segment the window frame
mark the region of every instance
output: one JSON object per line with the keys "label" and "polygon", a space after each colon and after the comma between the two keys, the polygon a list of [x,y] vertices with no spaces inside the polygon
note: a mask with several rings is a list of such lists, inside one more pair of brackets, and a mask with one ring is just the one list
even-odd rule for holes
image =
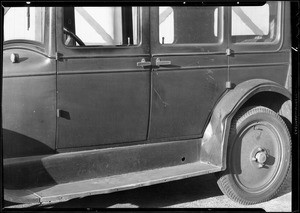
{"label": "window frame", "polygon": [[[160,38],[159,37],[159,23],[158,26],[158,38],[157,38],[159,45],[161,45],[163,47],[190,47],[194,46],[199,47],[208,46],[206,47],[213,46],[222,45],[222,44],[224,41],[225,37],[224,32],[225,32],[224,28],[225,24],[225,21],[223,17],[225,17],[225,7],[223,6],[216,6],[216,7],[218,10],[218,24],[217,28],[219,33],[218,42],[212,43],[181,43],[163,44],[159,42]],[[158,9],[159,11],[159,6]],[[158,14],[159,16],[159,13]],[[159,20],[159,17],[158,18]],[[175,39],[175,36],[174,37]]]}
{"label": "window frame", "polygon": [[[3,37],[3,43],[4,45],[9,44],[22,43],[26,44],[31,45],[42,47],[44,48],[46,44],[47,41],[46,40],[47,27],[47,22],[49,22],[49,20],[47,18],[47,12],[48,8],[47,7],[43,7],[45,8],[44,15],[43,13],[44,17],[43,36],[42,34],[43,41],[41,42],[36,40],[22,39],[13,39],[7,40],[5,41]],[[4,29],[4,21],[3,23],[3,31]],[[28,7],[23,7],[26,8]],[[5,15],[4,18],[5,20]]]}
{"label": "window frame", "polygon": [[[95,45],[77,46],[71,46],[65,45],[64,37],[64,33],[62,33],[62,42],[64,46],[64,48],[72,50],[83,49],[100,49],[98,48],[105,49],[117,49],[122,48],[122,49],[126,48],[139,47],[142,45],[142,27],[143,29],[142,22],[142,9],[141,7],[137,7],[137,16],[138,14],[137,20],[137,24],[138,30],[137,28],[138,39],[138,43],[135,45],[125,45],[127,44],[121,45]],[[61,19],[62,27],[64,27],[64,17],[65,19],[64,12],[64,8],[62,8],[62,14]],[[62,28],[61,29],[63,32]]]}
{"label": "window frame", "polygon": [[219,6],[219,20],[219,28],[220,36],[219,43],[209,43],[187,44],[175,44],[177,45],[161,44],[159,41],[159,7],[150,7],[150,17],[151,21],[150,26],[151,31],[150,33],[151,47],[151,51],[153,56],[170,55],[179,55],[183,56],[198,55],[225,55],[226,49],[228,46],[228,29],[227,27],[228,15],[226,12],[227,8],[226,6]]}
{"label": "window frame", "polygon": [[43,43],[31,40],[21,39],[15,39],[4,41],[3,42],[3,50],[11,49],[12,48],[20,48],[29,50],[37,52],[47,57],[51,58],[55,57],[55,42],[56,44],[55,37],[55,31],[54,31],[50,29],[55,29],[55,19],[54,21],[55,13],[55,8],[53,7],[49,7],[45,6],[44,23],[44,33],[43,37],[44,41]]}
{"label": "window frame", "polygon": [[[209,46],[214,45],[212,46],[219,45],[222,43],[223,43],[224,37],[224,24],[225,22],[223,18],[224,16],[224,6],[216,6],[216,9],[218,9],[217,17],[218,19],[218,24],[217,29],[220,34],[217,36],[218,40],[217,42],[211,43],[181,43],[163,44],[159,42],[160,45],[163,46]],[[158,26],[158,41],[160,40],[159,35],[160,31],[159,30],[159,23]],[[159,6],[158,9],[159,11]],[[175,34],[174,37],[175,39]],[[171,5],[170,7],[172,7]],[[201,7],[200,5],[199,7]]]}
{"label": "window frame", "polygon": [[149,43],[150,45],[149,38],[149,27],[147,26],[149,23],[149,9],[145,7],[139,7],[140,15],[139,20],[138,20],[140,24],[139,35],[140,36],[139,45],[109,46],[66,46],[64,43],[64,35],[63,31],[64,23],[63,25],[64,15],[64,7],[56,7],[55,9],[56,13],[55,17],[56,21],[56,49],[58,53],[57,57],[61,60],[67,59],[84,58],[112,57],[131,57],[137,55],[147,57],[149,56]]}
{"label": "window frame", "polygon": [[233,41],[232,37],[236,37],[231,35],[232,31],[231,27],[232,25],[232,7],[229,7],[228,11],[229,17],[229,36],[228,34],[229,42],[229,47],[235,51],[242,52],[251,52],[272,51],[270,52],[278,51],[280,50],[283,43],[284,29],[284,24],[283,26],[284,20],[284,7],[282,2],[275,2],[278,6],[277,11],[277,22],[278,20],[277,27],[277,33],[276,37],[273,41],[261,42],[237,42],[239,43]]}

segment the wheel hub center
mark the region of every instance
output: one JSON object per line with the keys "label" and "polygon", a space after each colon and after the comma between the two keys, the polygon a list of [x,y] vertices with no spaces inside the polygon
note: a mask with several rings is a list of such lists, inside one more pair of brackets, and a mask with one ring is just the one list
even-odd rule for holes
{"label": "wheel hub center", "polygon": [[259,152],[257,153],[256,153],[255,157],[257,161],[257,162],[262,164],[266,161],[267,157],[265,152]]}

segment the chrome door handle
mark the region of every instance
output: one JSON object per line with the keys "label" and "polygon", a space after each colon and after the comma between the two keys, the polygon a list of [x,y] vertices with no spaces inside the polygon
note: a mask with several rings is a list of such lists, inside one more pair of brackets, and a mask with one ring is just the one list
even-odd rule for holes
{"label": "chrome door handle", "polygon": [[19,54],[15,53],[12,53],[10,57],[11,62],[14,63],[19,63],[19,57],[20,59]]}
{"label": "chrome door handle", "polygon": [[150,61],[146,61],[144,58],[140,61],[142,62],[137,62],[137,66],[143,67],[146,66],[150,66],[151,64],[151,62]]}
{"label": "chrome door handle", "polygon": [[158,57],[156,60],[156,66],[169,65],[171,65],[171,61],[161,61]]}

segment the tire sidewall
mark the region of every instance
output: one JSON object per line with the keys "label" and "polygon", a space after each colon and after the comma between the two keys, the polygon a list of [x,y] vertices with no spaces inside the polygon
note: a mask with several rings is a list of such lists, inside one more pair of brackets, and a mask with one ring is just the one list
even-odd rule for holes
{"label": "tire sidewall", "polygon": [[[273,111],[267,108],[263,107],[254,107],[246,110],[237,117],[232,123],[231,132],[229,136],[228,152],[227,156],[228,168],[228,178],[232,185],[232,189],[239,198],[255,203],[264,201],[269,199],[275,195],[283,182],[288,172],[290,163],[290,135],[288,130],[285,124],[281,118]],[[266,189],[259,192],[250,193],[243,190],[236,181],[233,174],[232,169],[232,156],[236,153],[233,153],[233,147],[240,132],[248,126],[257,122],[263,122],[268,123],[275,128],[277,132],[280,139],[279,141],[281,148],[281,157],[277,172],[273,180],[267,185]]]}

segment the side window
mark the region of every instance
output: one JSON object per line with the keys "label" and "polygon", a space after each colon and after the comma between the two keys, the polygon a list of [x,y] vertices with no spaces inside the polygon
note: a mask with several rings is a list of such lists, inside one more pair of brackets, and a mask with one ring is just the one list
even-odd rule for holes
{"label": "side window", "polygon": [[262,6],[252,6],[232,7],[231,12],[231,34],[232,42],[236,43],[263,42],[274,42],[278,35],[278,14],[279,16],[278,7],[278,2],[268,2]]}
{"label": "side window", "polygon": [[4,41],[19,39],[25,40],[29,40],[38,42],[43,43],[44,41],[44,20],[45,8],[41,7],[9,7],[11,8],[6,8],[5,12],[4,21]]}
{"label": "side window", "polygon": [[161,44],[192,44],[199,43],[203,44],[208,43],[218,43],[220,39],[219,26],[219,7],[159,7],[159,40]]}
{"label": "side window", "polygon": [[162,44],[172,44],[174,41],[174,11],[172,7],[159,7],[159,42]]}
{"label": "side window", "polygon": [[[64,12],[65,14],[65,28],[73,33],[87,46],[101,45],[101,46],[124,45],[137,45],[139,41],[138,36],[138,24],[139,26],[138,17],[138,7],[75,7],[73,8],[65,8]],[[80,46],[76,40],[70,36],[65,35],[65,44],[68,46]]]}

